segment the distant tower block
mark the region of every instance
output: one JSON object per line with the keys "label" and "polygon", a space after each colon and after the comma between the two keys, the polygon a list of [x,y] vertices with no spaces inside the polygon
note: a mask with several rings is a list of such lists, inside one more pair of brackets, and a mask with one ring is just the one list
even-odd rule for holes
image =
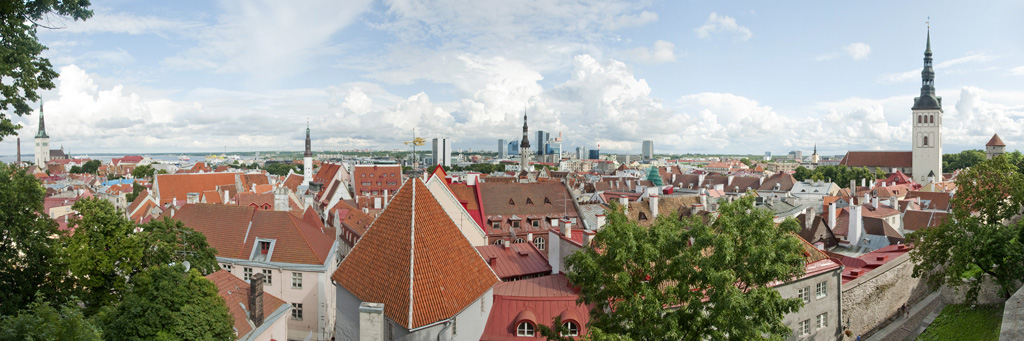
{"label": "distant tower block", "polygon": [[654,158],[654,144],[652,140],[644,140],[642,143],[642,158],[645,159],[650,160]]}
{"label": "distant tower block", "polygon": [[1000,138],[998,134],[994,134],[990,141],[986,145],[986,155],[987,159],[991,159],[996,156],[1004,154],[1006,145]]}

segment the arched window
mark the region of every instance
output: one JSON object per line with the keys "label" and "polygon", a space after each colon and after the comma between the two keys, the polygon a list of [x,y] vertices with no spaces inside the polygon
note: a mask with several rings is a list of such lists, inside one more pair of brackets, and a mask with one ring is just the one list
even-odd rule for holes
{"label": "arched window", "polygon": [[928,146],[928,138],[927,136],[923,136],[923,146]]}
{"label": "arched window", "polygon": [[575,322],[571,321],[566,321],[568,322],[563,323],[563,327],[568,331],[566,333],[562,333],[561,336],[578,336],[579,334],[579,327]]}
{"label": "arched window", "polygon": [[545,246],[546,242],[545,239],[541,237],[536,237],[538,238],[534,238],[533,242],[536,247],[540,250],[544,250],[546,245]]}
{"label": "arched window", "polygon": [[503,244],[503,240],[499,239],[492,242],[492,245],[501,245]]}
{"label": "arched window", "polygon": [[920,123],[918,124],[922,123],[922,115],[918,115],[917,119],[917,123]]}
{"label": "arched window", "polygon": [[929,121],[931,121],[928,123],[934,123],[934,115],[930,115],[929,117]]}
{"label": "arched window", "polygon": [[526,240],[522,238],[518,238],[512,243],[524,243],[525,241]]}
{"label": "arched window", "polygon": [[523,321],[518,324],[517,329],[517,336],[522,337],[534,337],[535,335],[534,325],[532,323]]}

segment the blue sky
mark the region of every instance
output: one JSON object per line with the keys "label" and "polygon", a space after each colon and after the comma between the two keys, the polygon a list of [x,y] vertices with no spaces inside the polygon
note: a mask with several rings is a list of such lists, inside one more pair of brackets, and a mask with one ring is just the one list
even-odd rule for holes
{"label": "blue sky", "polygon": [[[997,132],[1013,151],[1024,141],[1024,24],[1019,19],[1024,3],[1005,1],[970,7],[961,3],[932,1],[835,3],[830,2],[582,1],[359,0],[286,2],[237,0],[153,2],[94,1],[95,17],[83,23],[49,17],[49,24],[66,28],[39,32],[40,40],[51,48],[46,54],[60,73],[56,89],[43,93],[50,142],[78,153],[125,152],[135,153],[238,150],[300,150],[308,118],[317,150],[401,148],[416,127],[419,136],[452,138],[455,148],[494,149],[497,139],[517,139],[524,110],[530,114],[530,128],[562,133],[568,150],[580,145],[609,152],[639,151],[642,139],[655,140],[656,152],[745,153],[808,151],[816,144],[823,154],[840,154],[848,150],[909,150],[911,102],[919,90],[927,21],[930,17],[938,94],[944,97],[944,152],[981,147]],[[36,128],[35,117],[21,117],[21,136],[31,138]],[[14,139],[0,141],[0,154],[14,154]]]}

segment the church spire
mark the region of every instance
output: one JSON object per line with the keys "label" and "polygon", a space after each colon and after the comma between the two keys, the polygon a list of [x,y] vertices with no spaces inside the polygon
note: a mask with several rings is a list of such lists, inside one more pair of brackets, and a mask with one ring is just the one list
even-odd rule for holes
{"label": "church spire", "polygon": [[304,157],[312,157],[311,146],[310,131],[309,126],[308,119],[307,122],[307,126],[305,140],[305,148]]}
{"label": "church spire", "polygon": [[39,138],[48,138],[48,137],[45,131],[45,124],[44,119],[43,106],[40,102],[39,119],[38,130],[36,136],[34,137]]}
{"label": "church spire", "polygon": [[521,152],[523,147],[524,148],[528,149],[530,148],[530,144],[528,138],[528,134],[527,115],[525,111],[524,110],[524,115],[523,136],[520,144]]}
{"label": "church spire", "polygon": [[934,83],[935,73],[933,69],[933,65],[932,52],[930,46],[930,27],[929,25],[926,41],[926,49],[924,53],[924,65],[921,73],[922,77],[921,95],[915,99],[915,103],[912,109],[941,109],[941,98],[935,96],[935,92]]}

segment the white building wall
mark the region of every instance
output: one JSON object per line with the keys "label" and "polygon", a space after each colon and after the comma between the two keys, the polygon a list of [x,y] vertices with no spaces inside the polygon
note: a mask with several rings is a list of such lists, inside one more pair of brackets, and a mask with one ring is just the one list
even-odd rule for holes
{"label": "white building wall", "polygon": [[49,138],[35,138],[35,151],[34,149],[35,164],[39,167],[45,171],[46,169],[46,164],[50,159]]}
{"label": "white building wall", "polygon": [[[390,328],[385,328],[385,334],[390,329],[393,340],[412,341],[455,340],[475,341],[479,340],[483,333],[487,319],[493,306],[493,287],[450,320],[410,332],[407,328],[398,325],[390,319],[385,316],[385,323],[389,324]],[[339,285],[335,285],[337,294],[337,322],[335,326],[335,335],[337,340],[360,340],[359,329],[359,306],[363,302]]]}
{"label": "white building wall", "polygon": [[[934,172],[936,177],[941,179],[942,169],[942,136],[941,132],[942,120],[942,110],[914,110],[912,116],[913,134],[913,148],[912,175],[915,181],[919,183],[927,183],[927,177],[930,172]],[[931,117],[934,117],[934,123],[931,123]],[[920,116],[922,123],[917,123]],[[927,144],[924,143],[927,137]]]}
{"label": "white building wall", "polygon": [[431,177],[426,184],[428,189],[441,205],[443,209],[473,246],[483,246],[487,245],[487,236],[481,228],[465,209],[455,196],[449,191],[443,182],[444,180],[437,177]]}

